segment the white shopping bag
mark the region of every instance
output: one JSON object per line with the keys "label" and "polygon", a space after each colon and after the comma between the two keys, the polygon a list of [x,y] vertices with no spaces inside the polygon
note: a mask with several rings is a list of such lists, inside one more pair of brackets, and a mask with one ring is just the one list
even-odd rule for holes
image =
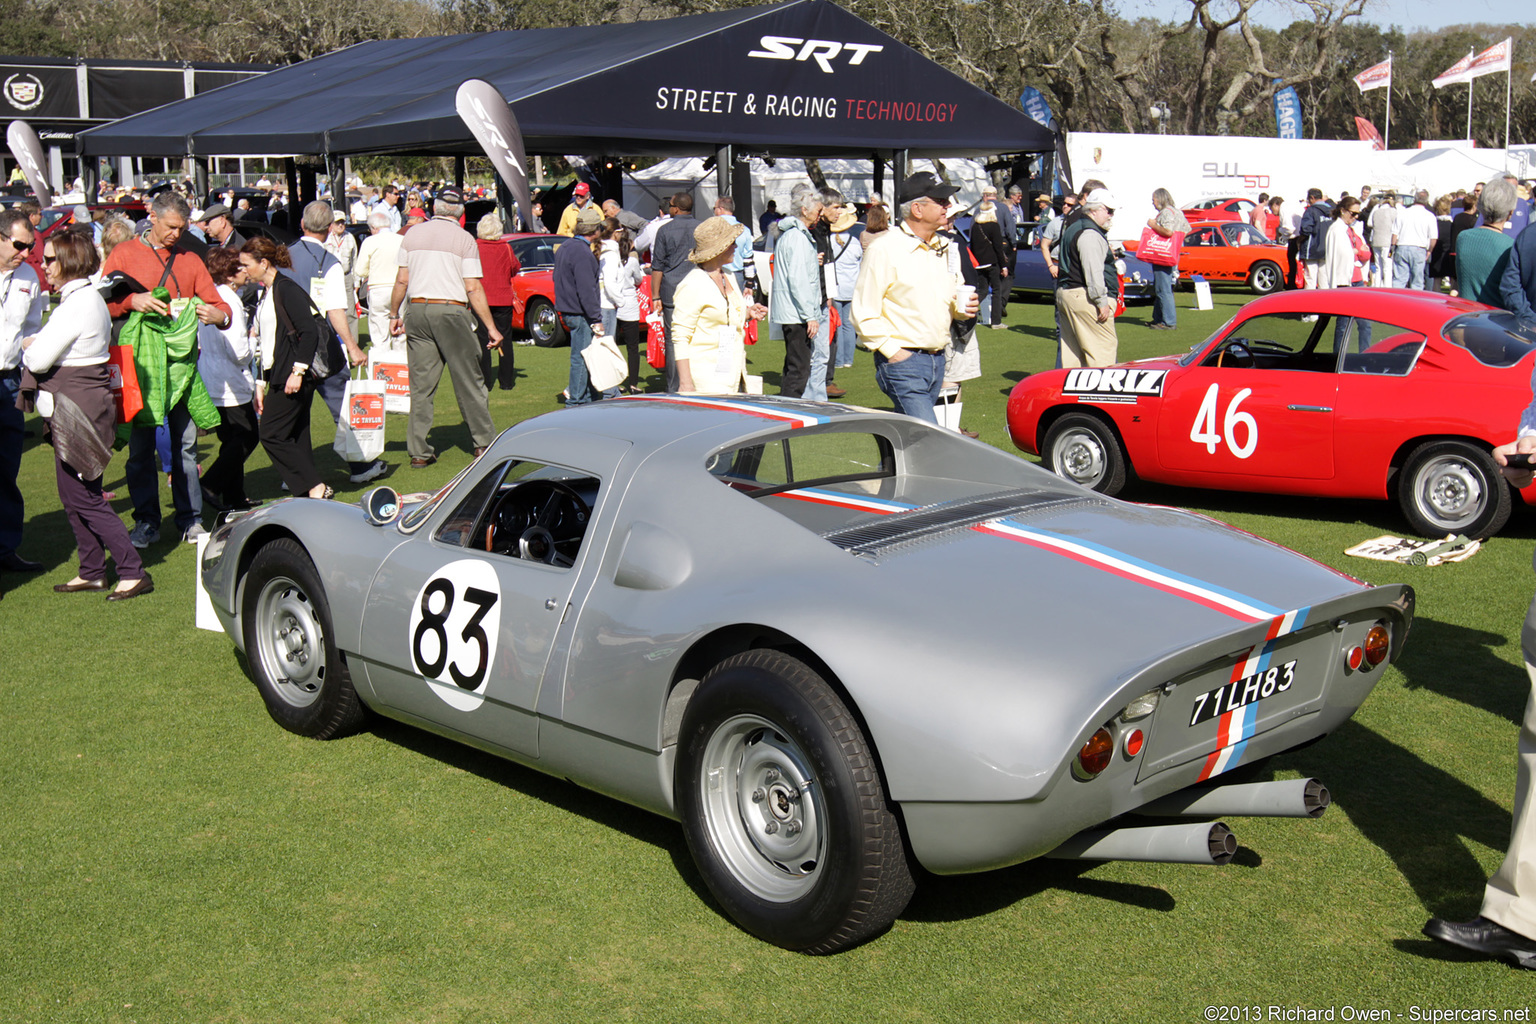
{"label": "white shopping bag", "polygon": [[337,426],[334,448],[339,456],[349,462],[370,462],[382,454],[385,444],[385,414],[386,384],[382,381],[353,378],[348,381],[342,400],[341,413]]}
{"label": "white shopping bag", "polygon": [[410,392],[408,363],[405,345],[375,344],[368,349],[368,379],[385,384],[384,409],[385,413],[408,413],[410,409]]}
{"label": "white shopping bag", "polygon": [[1194,309],[1201,310],[1213,310],[1213,301],[1209,282],[1199,275],[1193,275],[1191,279],[1194,287],[1195,302]]}
{"label": "white shopping bag", "polygon": [[592,388],[599,392],[607,391],[618,387],[627,376],[627,361],[612,338],[605,335],[593,339],[582,352]]}
{"label": "white shopping bag", "polygon": [[957,433],[960,429],[962,406],[960,384],[942,387],[935,405],[935,413],[939,426]]}

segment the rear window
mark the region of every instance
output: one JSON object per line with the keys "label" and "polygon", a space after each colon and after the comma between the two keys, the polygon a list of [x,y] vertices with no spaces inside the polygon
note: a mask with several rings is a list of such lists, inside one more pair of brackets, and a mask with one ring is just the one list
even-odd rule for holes
{"label": "rear window", "polygon": [[770,441],[715,453],[706,461],[706,469],[727,485],[759,497],[798,487],[883,478],[895,475],[895,460],[890,442],[885,437],[864,433],[835,432],[811,434],[797,434]]}
{"label": "rear window", "polygon": [[1503,311],[1489,311],[1459,316],[1448,323],[1442,333],[1447,341],[1465,348],[1483,364],[1494,367],[1512,367],[1536,346],[1536,330],[1524,325],[1511,313]]}

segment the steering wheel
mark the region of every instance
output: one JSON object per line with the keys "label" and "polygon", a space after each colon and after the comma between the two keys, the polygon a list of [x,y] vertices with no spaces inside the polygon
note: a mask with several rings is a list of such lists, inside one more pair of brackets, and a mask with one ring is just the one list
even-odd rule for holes
{"label": "steering wheel", "polygon": [[569,485],[556,480],[529,480],[515,486],[500,498],[487,523],[485,534],[485,551],[504,554],[515,554],[522,559],[566,567],[572,566],[590,518],[591,510],[585,500]]}
{"label": "steering wheel", "polygon": [[1226,345],[1218,355],[1217,368],[1222,367],[1226,358],[1230,355],[1233,361],[1234,368],[1253,368],[1255,364],[1254,357],[1244,339],[1234,339]]}

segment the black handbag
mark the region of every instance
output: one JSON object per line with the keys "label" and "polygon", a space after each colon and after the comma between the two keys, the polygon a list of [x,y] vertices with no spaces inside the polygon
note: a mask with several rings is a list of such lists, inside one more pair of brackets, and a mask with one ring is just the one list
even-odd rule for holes
{"label": "black handbag", "polygon": [[[316,379],[324,379],[347,369],[349,365],[334,329],[315,304],[312,298],[305,292],[306,299],[314,316],[316,328],[320,338],[310,368]],[[297,343],[298,331],[288,314],[285,306],[275,293],[277,285],[274,281],[272,299],[276,313],[291,341]]]}

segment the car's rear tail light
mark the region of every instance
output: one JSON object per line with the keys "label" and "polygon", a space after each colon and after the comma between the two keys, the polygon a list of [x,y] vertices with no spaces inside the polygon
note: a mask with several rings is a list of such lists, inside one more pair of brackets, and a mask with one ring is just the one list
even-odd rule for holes
{"label": "car's rear tail light", "polygon": [[1346,662],[1348,667],[1352,672],[1360,669],[1364,661],[1364,651],[1360,646],[1356,646],[1349,649],[1346,653]]}
{"label": "car's rear tail light", "polygon": [[1372,626],[1367,635],[1364,645],[1364,656],[1366,661],[1370,666],[1374,667],[1382,663],[1387,658],[1390,648],[1390,632],[1384,623],[1378,622]]}
{"label": "car's rear tail light", "polygon": [[1129,757],[1134,757],[1140,753],[1144,745],[1144,733],[1139,729],[1132,729],[1124,738],[1124,753]]}
{"label": "car's rear tail light", "polygon": [[1077,759],[1082,772],[1090,778],[1098,775],[1108,767],[1111,761],[1114,745],[1113,739],[1107,729],[1100,727],[1084,745],[1079,752]]}

